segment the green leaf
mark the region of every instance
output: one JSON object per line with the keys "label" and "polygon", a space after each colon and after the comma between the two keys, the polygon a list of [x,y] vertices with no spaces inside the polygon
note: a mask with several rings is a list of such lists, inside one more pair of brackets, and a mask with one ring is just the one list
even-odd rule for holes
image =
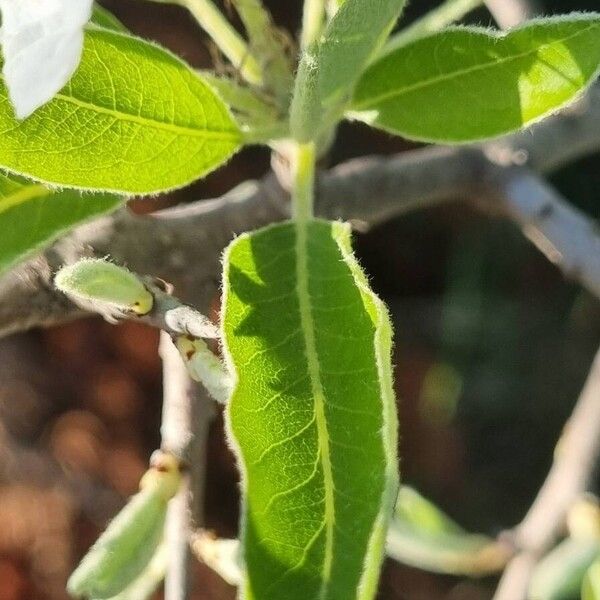
{"label": "green leaf", "polygon": [[185,185],[206,174],[227,160],[240,146],[240,133],[226,107],[210,88],[185,64],[170,53],[148,42],[117,32],[91,27],[86,33],[82,63],[72,79],[55,98],[24,121],[16,122],[3,85],[0,91],[0,164],[14,172],[26,174],[39,180],[69,187],[138,193],[154,193]]}
{"label": "green leaf", "polygon": [[391,372],[391,328],[385,307],[371,290],[351,251],[349,225],[313,220],[307,224],[280,224],[238,237],[225,254],[223,334],[227,359],[237,381],[228,409],[228,422],[243,474],[243,519],[241,534],[246,572],[241,589],[246,600],[295,600],[372,599],[375,594],[387,527],[397,490],[396,419]]}
{"label": "green leaf", "polygon": [[326,30],[320,45],[319,69],[320,73],[320,92],[324,104],[336,103],[353,86],[370,60],[383,44],[403,10],[406,0],[346,0],[339,8]]}
{"label": "green leaf", "polygon": [[582,595],[582,600],[600,600],[600,560],[596,560],[588,570],[585,576],[583,583],[581,595]]}
{"label": "green leaf", "polygon": [[583,579],[589,567],[600,554],[600,540],[592,538],[567,538],[546,556],[537,566],[533,574],[529,590],[529,600],[578,600],[582,585]]}
{"label": "green leaf", "polygon": [[98,540],[69,579],[68,590],[71,595],[77,598],[83,597],[97,600],[111,598],[120,593],[137,579],[151,561],[162,539],[167,509],[167,503],[157,490],[149,489],[141,491],[133,497]]}
{"label": "green leaf", "polygon": [[395,519],[417,528],[421,531],[431,534],[450,533],[462,534],[466,531],[462,528],[430,501],[424,497],[414,489],[403,484],[400,489],[395,509]]}
{"label": "green leaf", "polygon": [[505,545],[482,535],[470,534],[460,527],[433,504],[411,488],[402,485],[398,498],[394,518],[388,530],[387,541],[387,555],[402,563],[433,572],[457,575],[481,576],[501,571],[510,556],[510,551]]}
{"label": "green leaf", "polygon": [[68,593],[76,598],[99,600],[111,599],[133,585],[146,569],[160,568],[160,555],[157,559],[158,548],[163,538],[164,528],[169,500],[175,496],[181,486],[181,466],[179,460],[173,455],[167,452],[158,451],[153,454],[150,468],[144,475],[140,483],[141,491],[132,497],[95,543],[70,577],[67,586]]}
{"label": "green leaf", "polygon": [[93,10],[91,22],[101,27],[118,31],[126,32],[127,28],[110,12],[106,9],[95,3]]}
{"label": "green leaf", "polygon": [[505,34],[470,28],[452,28],[402,47],[378,60],[364,73],[355,90],[353,101],[352,115],[372,125],[411,139],[447,143],[467,142],[501,135],[532,123],[575,100],[595,78],[600,64],[600,14],[575,14],[570,16],[533,21],[523,27]]}
{"label": "green leaf", "polygon": [[154,555],[146,567],[138,577],[127,587],[117,595],[112,597],[110,600],[148,600],[153,597],[164,579],[169,561],[169,555],[166,543],[164,541],[157,549]]}
{"label": "green leaf", "polygon": [[31,254],[42,249],[74,226],[115,209],[122,203],[122,199],[116,196],[107,194],[83,195],[74,191],[52,191],[41,185],[29,182],[21,178],[0,174],[0,275],[8,269]]}

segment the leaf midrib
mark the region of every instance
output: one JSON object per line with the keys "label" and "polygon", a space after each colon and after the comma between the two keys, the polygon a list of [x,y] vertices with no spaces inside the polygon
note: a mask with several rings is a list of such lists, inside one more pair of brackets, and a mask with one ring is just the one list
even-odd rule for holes
{"label": "leaf midrib", "polygon": [[315,326],[312,314],[312,307],[309,289],[308,251],[307,236],[308,223],[302,221],[296,221],[296,269],[297,283],[296,288],[298,297],[301,328],[304,335],[305,349],[308,371],[314,402],[314,408],[320,459],[323,472],[324,484],[324,496],[325,552],[322,573],[322,584],[319,593],[319,599],[323,600],[326,596],[331,573],[333,558],[333,539],[335,516],[333,472],[330,453],[329,436],[327,422],[325,414],[325,395],[321,378],[315,335]]}
{"label": "leaf midrib", "polygon": [[[374,105],[379,104],[393,98],[399,97],[430,86],[462,76],[487,69],[491,66],[497,66],[535,54],[546,48],[556,44],[564,43],[586,33],[591,30],[600,26],[598,23],[592,23],[587,27],[573,34],[539,46],[534,49],[515,55],[483,63],[467,68],[457,70],[425,80],[424,80],[403,88],[390,91],[362,102],[353,105],[353,109],[357,111],[371,108]],[[495,36],[485,34],[472,32],[472,35],[479,35],[489,41],[495,41]],[[510,38],[510,34],[502,38],[497,39],[500,43],[505,40]],[[383,60],[389,60],[388,56]]]}
{"label": "leaf midrib", "polygon": [[155,120],[115,109],[100,106],[91,102],[61,93],[55,94],[55,99],[71,104],[90,111],[111,116],[120,121],[129,121],[146,127],[150,127],[189,137],[197,137],[237,142],[240,138],[239,132],[233,130],[223,131],[193,128]]}

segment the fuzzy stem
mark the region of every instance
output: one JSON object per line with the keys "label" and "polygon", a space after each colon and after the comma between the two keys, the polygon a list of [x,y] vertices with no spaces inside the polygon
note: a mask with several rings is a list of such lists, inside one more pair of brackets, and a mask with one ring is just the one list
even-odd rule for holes
{"label": "fuzzy stem", "polygon": [[313,142],[297,144],[294,163],[292,202],[293,219],[298,223],[304,224],[313,218],[315,171],[316,157],[315,145]]}

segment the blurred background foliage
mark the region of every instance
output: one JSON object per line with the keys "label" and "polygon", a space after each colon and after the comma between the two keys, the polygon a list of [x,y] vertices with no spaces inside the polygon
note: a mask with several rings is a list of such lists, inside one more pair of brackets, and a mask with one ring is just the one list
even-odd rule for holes
{"label": "blurred background foliage", "polygon": [[[402,476],[469,530],[494,535],[520,521],[549,468],[556,439],[577,397],[600,339],[600,302],[568,281],[526,240],[516,226],[457,201],[453,203],[405,216],[356,237],[357,251],[373,285],[391,307],[396,329],[395,362],[401,421]],[[95,319],[11,338],[0,343],[0,600],[65,600],[64,583],[70,570],[126,497],[135,491],[149,454],[158,444],[161,386],[156,332],[128,323],[114,328]],[[214,51],[185,11],[177,7],[130,0],[107,0],[103,3],[137,34],[161,42],[197,67],[209,67]],[[491,597],[494,579],[470,581],[427,573],[388,562],[381,581],[381,600],[483,600]],[[238,504],[235,468],[223,437],[221,417],[212,430],[208,458],[207,522],[220,536],[236,535]],[[206,180],[166,197],[136,201],[131,208],[144,212],[176,203],[217,196],[245,179],[262,176],[269,168],[269,154],[264,149],[249,149]],[[600,155],[587,158],[553,175],[552,182],[576,207],[600,219]],[[343,125],[329,159],[331,164],[367,154],[391,154],[415,146],[358,125]],[[200,564],[194,600],[234,599],[234,590]],[[269,1],[277,22],[295,32],[299,28],[300,0]],[[546,14],[598,9],[598,0],[547,0],[541,3]],[[405,14],[407,23],[437,4],[430,0],[412,0]],[[469,22],[492,25],[488,12],[482,9],[469,15]]]}

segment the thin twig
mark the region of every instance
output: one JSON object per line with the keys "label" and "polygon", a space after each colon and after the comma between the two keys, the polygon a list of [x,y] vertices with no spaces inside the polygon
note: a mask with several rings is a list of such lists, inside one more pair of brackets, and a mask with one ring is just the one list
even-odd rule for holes
{"label": "thin twig", "polygon": [[527,596],[527,592],[532,572],[541,556],[549,549],[564,526],[567,513],[571,506],[586,490],[594,468],[600,455],[600,350],[596,356],[584,387],[558,446],[554,463],[539,493],[524,519],[512,534],[515,544],[519,551],[507,567],[500,581],[494,600],[524,600]]}
{"label": "thin twig", "polygon": [[[193,389],[191,381],[176,349],[167,333],[161,331],[160,352],[163,363],[163,410],[161,430],[163,449],[174,454],[183,461],[188,455],[194,441],[194,434],[191,413]],[[190,566],[191,558],[188,541],[191,533],[189,509],[189,483],[185,481],[177,496],[171,500],[168,511],[165,535],[168,557],[168,562],[165,579],[165,600],[187,600],[190,588]]]}
{"label": "thin twig", "polygon": [[160,352],[163,362],[163,385],[164,391],[162,423],[161,427],[162,449],[175,454],[188,468],[189,476],[178,495],[171,501],[167,518],[166,539],[169,561],[165,583],[165,600],[186,600],[190,587],[190,568],[191,554],[189,544],[192,531],[202,524],[206,449],[209,426],[214,414],[213,404],[206,398],[201,398],[201,391],[191,380],[178,352],[170,338],[169,334],[163,331],[161,335]]}
{"label": "thin twig", "polygon": [[576,208],[571,205],[553,188],[529,170],[516,167],[510,170],[500,169],[501,178],[504,182],[491,183],[489,195],[483,200],[495,209],[499,208],[507,215],[520,225],[524,234],[552,263],[557,265],[568,278],[578,281],[595,296],[600,298],[600,231],[596,223]]}
{"label": "thin twig", "polygon": [[196,338],[215,339],[219,336],[217,327],[205,316],[192,307],[183,303],[168,290],[163,289],[158,281],[151,278],[144,278],[146,286],[153,295],[154,301],[152,309],[148,314],[141,316],[131,315],[131,318],[166,332],[171,336],[188,335]]}

